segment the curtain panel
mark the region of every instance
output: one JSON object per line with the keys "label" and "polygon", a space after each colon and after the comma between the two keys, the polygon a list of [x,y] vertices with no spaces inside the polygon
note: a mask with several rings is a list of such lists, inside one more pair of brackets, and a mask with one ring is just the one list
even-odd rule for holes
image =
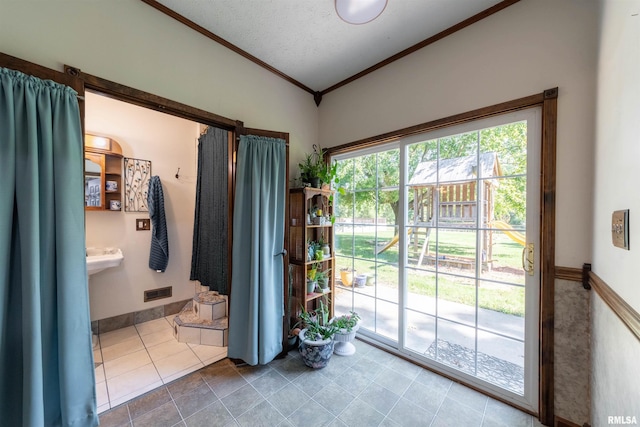
{"label": "curtain panel", "polygon": [[227,295],[228,271],[228,209],[229,205],[228,194],[228,131],[209,126],[206,132],[199,137],[198,152],[198,171],[196,191],[196,200],[190,280],[198,280],[212,290]]}
{"label": "curtain panel", "polygon": [[232,282],[230,300],[229,335],[228,357],[241,359],[252,365],[268,363],[282,351],[284,303],[283,298],[284,229],[286,186],[286,142],[281,139],[253,136],[241,136],[237,156],[236,191],[234,209],[232,266]]}
{"label": "curtain panel", "polygon": [[0,190],[0,424],[10,426],[90,426],[98,424],[96,409],[94,373],[85,254],[83,182],[83,148],[79,110],[75,91],[51,81],[44,81],[16,71],[0,68],[0,169],[4,178]]}

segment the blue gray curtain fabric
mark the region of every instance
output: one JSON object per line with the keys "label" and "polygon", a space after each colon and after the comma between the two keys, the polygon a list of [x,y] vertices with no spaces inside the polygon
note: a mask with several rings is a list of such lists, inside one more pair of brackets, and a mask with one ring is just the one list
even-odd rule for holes
{"label": "blue gray curtain fabric", "polygon": [[16,71],[0,68],[0,168],[3,178],[0,188],[0,424],[10,426],[93,426],[98,424],[96,409],[95,386],[85,254],[82,134],[76,92],[69,88],[50,81],[44,81]]}
{"label": "blue gray curtain fabric", "polygon": [[283,299],[284,212],[286,192],[286,147],[285,140],[254,136],[241,136],[237,157],[236,185],[233,232],[232,282],[230,300],[228,357],[241,359],[250,365],[267,364],[282,351],[283,318],[284,314]]}
{"label": "blue gray curtain fabric", "polygon": [[152,235],[150,249],[149,268],[161,272],[165,272],[169,258],[169,250],[168,237],[164,204],[164,198],[162,186],[159,176],[152,176],[150,179],[147,197],[147,204],[152,225]]}
{"label": "blue gray curtain fabric", "polygon": [[198,171],[196,191],[196,199],[190,280],[198,280],[202,284],[222,294],[228,294],[227,286],[229,274],[228,261],[228,222],[229,218],[228,181],[228,131],[210,126],[199,139],[198,150]]}

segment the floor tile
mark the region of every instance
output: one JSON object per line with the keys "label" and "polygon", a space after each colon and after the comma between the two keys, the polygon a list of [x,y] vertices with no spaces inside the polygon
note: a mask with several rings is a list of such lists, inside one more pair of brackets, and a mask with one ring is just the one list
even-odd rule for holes
{"label": "floor tile", "polygon": [[462,425],[472,427],[479,427],[481,426],[483,414],[459,402],[449,398],[445,398],[434,418],[433,422],[430,426],[435,427],[447,427],[453,425]]}
{"label": "floor tile", "polygon": [[162,379],[165,380],[179,372],[184,371],[193,366],[204,367],[202,363],[192,351],[188,347],[187,350],[179,352],[159,360],[155,360],[154,363]]}
{"label": "floor tile", "polygon": [[284,386],[290,382],[287,380],[275,370],[272,370],[264,375],[254,380],[251,384],[262,396],[266,397],[270,396],[284,387]]}
{"label": "floor tile", "polygon": [[184,420],[187,426],[188,427],[225,427],[229,425],[233,425],[234,420],[232,416],[220,401],[217,401]]}
{"label": "floor tile", "polygon": [[356,397],[346,390],[331,381],[314,395],[313,399],[334,415],[338,416]]}
{"label": "floor tile", "polygon": [[179,353],[187,350],[191,351],[189,347],[186,343],[180,343],[174,340],[161,343],[147,348],[150,356],[154,363],[165,358]]}
{"label": "floor tile", "polygon": [[243,427],[270,427],[278,425],[286,419],[267,401],[263,401],[249,410],[239,417],[237,419],[238,424]]}
{"label": "floor tile", "polygon": [[103,364],[106,378],[110,379],[134,370],[151,363],[152,362],[146,350],[144,349],[122,356],[116,359],[110,360]]}
{"label": "floor tile", "polygon": [[[145,335],[140,335],[144,345],[148,348],[168,341],[174,341],[175,339],[173,335],[173,330],[170,328],[167,329],[149,333]],[[164,319],[159,319],[164,322]]]}
{"label": "floor tile", "polygon": [[130,416],[133,419],[137,418],[155,409],[172,400],[172,399],[166,387],[160,387],[141,396],[128,404]]}
{"label": "floor tile", "polygon": [[357,397],[366,402],[384,415],[387,415],[400,398],[400,396],[376,383],[372,383]]}
{"label": "floor tile", "polygon": [[216,365],[211,365],[200,372],[205,381],[219,398],[223,398],[242,387],[248,383],[234,368],[226,366],[222,367],[216,367]]}
{"label": "floor tile", "polygon": [[171,325],[164,317],[158,319],[136,324],[135,327],[141,337],[147,335],[151,333],[157,332],[165,330],[173,330]]}
{"label": "floor tile", "polygon": [[374,382],[397,394],[401,396],[404,393],[411,383],[411,380],[407,377],[396,371],[389,369],[385,368],[378,374],[374,380]]}
{"label": "floor tile", "polygon": [[111,404],[107,403],[102,405],[97,405],[97,414],[101,414],[109,410],[110,410],[110,405]]}
{"label": "floor tile", "polygon": [[139,336],[128,338],[116,344],[107,347],[103,347],[102,350],[103,361],[106,363],[107,362],[118,358],[135,352],[144,349],[144,346]]}
{"label": "floor tile", "polygon": [[[122,375],[108,379],[108,387],[109,395],[113,406],[113,401],[118,399],[126,395],[132,394],[139,390],[143,389],[152,384],[162,384],[160,376],[158,374],[154,365],[150,363],[150,364],[141,367]],[[146,389],[143,393],[147,391]]]}
{"label": "floor tile", "polygon": [[106,378],[105,375],[104,368],[104,364],[101,364],[101,365],[95,368],[94,370],[95,380],[96,384],[102,382],[104,382]]}
{"label": "floor tile", "polygon": [[294,426],[325,426],[332,422],[336,417],[316,402],[312,401],[302,406],[287,418]]}
{"label": "floor tile", "polygon": [[288,417],[295,411],[303,405],[310,401],[310,398],[300,392],[300,389],[289,383],[289,384],[272,395],[267,399],[271,404],[275,408],[285,417]]}
{"label": "floor tile", "polygon": [[99,416],[100,427],[113,427],[125,425],[131,422],[127,405],[121,405]]}
{"label": "floor tile", "polygon": [[372,382],[373,381],[361,373],[349,368],[344,374],[334,380],[338,385],[347,390],[352,394],[356,395],[363,391]]}
{"label": "floor tile", "polygon": [[119,329],[109,332],[103,333],[99,335],[100,345],[102,349],[121,342],[133,337],[139,337],[136,329],[133,325],[125,328]]}
{"label": "floor tile", "polygon": [[527,427],[531,425],[531,416],[518,410],[515,408],[494,399],[489,398],[487,404],[485,412],[485,420],[500,423],[512,427]]}
{"label": "floor tile", "polygon": [[104,406],[105,404],[109,404],[109,397],[108,395],[106,382],[102,381],[104,382],[96,383],[96,400],[97,406]]}
{"label": "floor tile", "polygon": [[204,365],[200,362],[198,362],[198,363],[194,365],[174,373],[164,378],[163,379],[163,383],[167,384],[171,382],[184,376],[197,371],[202,368],[203,368]]}
{"label": "floor tile", "polygon": [[265,400],[250,384],[246,384],[246,385],[237,390],[225,397],[220,399],[232,416],[237,417],[241,415],[254,406]]}
{"label": "floor tile", "polygon": [[167,384],[166,386],[174,400],[185,394],[189,393],[201,386],[204,385],[208,387],[202,378],[201,374],[198,371],[189,375],[183,377]]}
{"label": "floor tile", "polygon": [[94,363],[101,363],[103,362],[102,357],[101,349],[99,345],[93,351]]}
{"label": "floor tile", "polygon": [[450,388],[446,396],[467,406],[479,412],[484,414],[488,400],[487,396],[474,390],[457,383],[453,383]]}
{"label": "floor tile", "polygon": [[444,390],[436,388],[432,388],[416,382],[413,382],[405,392],[403,397],[417,405],[429,411],[430,413],[435,414],[439,408],[445,397],[446,393]]}
{"label": "floor tile", "polygon": [[322,389],[329,383],[333,383],[321,372],[324,370],[308,370],[296,378],[292,381],[295,386],[306,393],[310,397],[314,397]]}
{"label": "floor tile", "polygon": [[203,409],[218,400],[218,399],[205,382],[200,380],[201,384],[196,388],[174,399],[175,403],[183,418],[186,418]]}
{"label": "floor tile", "polygon": [[188,345],[202,362],[206,364],[213,363],[227,356],[227,348],[225,347],[210,346],[206,345],[188,344]]}
{"label": "floor tile", "polygon": [[341,413],[339,417],[347,426],[354,427],[362,427],[377,426],[382,422],[385,417],[382,413],[378,412],[375,408],[359,398],[357,398]]}
{"label": "floor tile", "polygon": [[111,398],[110,401],[112,406],[119,405],[130,401],[148,392],[156,389],[164,385],[160,379],[159,381],[152,383],[137,389],[129,393],[117,398]]}
{"label": "floor tile", "polygon": [[170,401],[155,409],[137,418],[133,418],[133,427],[171,427],[183,420],[173,401]]}
{"label": "floor tile", "polygon": [[404,398],[401,398],[390,412],[388,416],[389,419],[403,426],[428,426],[432,421],[434,414],[414,404],[410,401]]}

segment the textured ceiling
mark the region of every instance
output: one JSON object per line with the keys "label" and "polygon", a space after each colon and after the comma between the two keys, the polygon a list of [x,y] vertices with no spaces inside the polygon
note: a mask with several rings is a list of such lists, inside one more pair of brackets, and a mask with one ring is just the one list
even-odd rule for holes
{"label": "textured ceiling", "polygon": [[321,91],[358,73],[363,70],[452,26],[500,2],[500,0],[389,0],[386,8],[376,20],[362,25],[352,25],[344,22],[337,16],[333,0],[158,0],[158,2],[220,37],[315,91]]}

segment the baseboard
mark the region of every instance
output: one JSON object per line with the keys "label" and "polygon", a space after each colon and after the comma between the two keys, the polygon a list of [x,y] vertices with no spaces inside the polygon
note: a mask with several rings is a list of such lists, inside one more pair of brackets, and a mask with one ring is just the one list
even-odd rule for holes
{"label": "baseboard", "polygon": [[179,313],[182,308],[191,300],[186,298],[186,300],[168,303],[163,305],[140,311],[133,312],[94,321],[91,322],[91,327],[94,334],[100,334],[127,327],[140,323],[168,316]]}

